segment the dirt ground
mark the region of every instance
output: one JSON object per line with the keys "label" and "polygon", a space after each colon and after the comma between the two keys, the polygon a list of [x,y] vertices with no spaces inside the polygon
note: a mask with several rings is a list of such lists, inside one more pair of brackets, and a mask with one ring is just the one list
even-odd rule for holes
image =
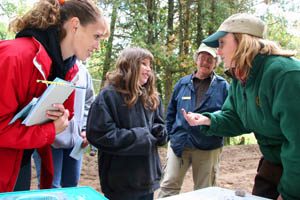
{"label": "dirt ground", "polygon": [[[257,165],[261,154],[259,150],[258,145],[239,145],[235,146],[227,146],[223,148],[222,158],[220,165],[218,181],[217,186],[225,188],[234,190],[241,189],[250,194],[254,183],[253,182],[256,172]],[[97,162],[97,156],[92,157],[88,154],[86,154],[83,159],[81,175],[79,186],[90,186],[96,190],[101,193],[98,175]],[[184,181],[181,192],[188,192],[193,190],[193,186],[192,173],[190,169],[187,174]],[[37,187],[35,170],[33,168],[32,180],[32,184],[31,189],[35,190]],[[164,163],[166,155],[166,148],[160,148],[159,150],[162,162]]]}

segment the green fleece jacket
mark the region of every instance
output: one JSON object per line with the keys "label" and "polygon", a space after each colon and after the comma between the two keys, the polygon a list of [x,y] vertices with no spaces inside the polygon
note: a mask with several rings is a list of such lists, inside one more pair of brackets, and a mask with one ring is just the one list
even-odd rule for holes
{"label": "green fleece jacket", "polygon": [[252,67],[245,83],[237,80],[233,79],[230,86],[228,96],[222,108],[222,112],[216,113],[203,113],[211,119],[211,126],[200,126],[201,130],[207,135],[228,136],[236,136],[245,133],[254,132],[262,153],[267,160],[271,162],[280,163],[283,165],[283,172],[278,189],[279,192],[285,200],[289,200],[300,199],[300,61],[293,58],[288,58],[280,56],[269,56],[258,54],[252,62]]}

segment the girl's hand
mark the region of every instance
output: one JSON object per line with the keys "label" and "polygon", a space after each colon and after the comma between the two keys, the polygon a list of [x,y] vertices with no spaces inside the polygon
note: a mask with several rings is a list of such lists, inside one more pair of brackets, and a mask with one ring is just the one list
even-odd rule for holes
{"label": "girl's hand", "polygon": [[187,112],[183,109],[181,110],[184,116],[184,117],[187,121],[190,126],[207,125],[209,126],[211,122],[211,120],[207,117],[198,113],[194,113],[190,112],[186,113]]}
{"label": "girl's hand", "polygon": [[89,145],[89,143],[86,137],[86,133],[87,132],[83,131],[80,133],[80,137],[81,136],[83,140],[81,144],[81,148],[84,148]]}

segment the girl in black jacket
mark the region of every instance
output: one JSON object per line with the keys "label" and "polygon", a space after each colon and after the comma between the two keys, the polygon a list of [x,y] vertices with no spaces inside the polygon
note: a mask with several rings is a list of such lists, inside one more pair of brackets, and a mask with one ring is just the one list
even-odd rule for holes
{"label": "girl in black jacket", "polygon": [[159,188],[159,184],[161,177],[161,165],[157,147],[163,145],[167,142],[167,134],[164,123],[162,106],[156,89],[154,85],[154,75],[151,67],[153,56],[148,50],[140,48],[127,48],[122,52],[117,61],[115,71],[107,74],[107,80],[104,88],[98,95],[89,112],[87,126],[87,138],[91,144],[99,148],[98,162],[101,188],[105,196],[112,200],[152,200],[154,191]]}

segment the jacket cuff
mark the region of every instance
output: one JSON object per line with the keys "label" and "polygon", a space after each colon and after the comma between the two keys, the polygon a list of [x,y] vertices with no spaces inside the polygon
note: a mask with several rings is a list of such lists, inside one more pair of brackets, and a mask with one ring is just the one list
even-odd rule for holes
{"label": "jacket cuff", "polygon": [[202,125],[200,126],[200,130],[203,134],[207,136],[210,136],[215,135],[213,133],[216,127],[215,126],[216,123],[214,123],[214,115],[210,113],[209,113],[205,112],[207,113],[203,113],[201,114],[209,118],[210,118],[211,122],[210,126]]}
{"label": "jacket cuff", "polygon": [[55,139],[56,133],[55,127],[53,122],[51,123],[46,123],[42,125],[43,127],[44,132],[46,137],[46,144],[51,144],[53,143]]}

